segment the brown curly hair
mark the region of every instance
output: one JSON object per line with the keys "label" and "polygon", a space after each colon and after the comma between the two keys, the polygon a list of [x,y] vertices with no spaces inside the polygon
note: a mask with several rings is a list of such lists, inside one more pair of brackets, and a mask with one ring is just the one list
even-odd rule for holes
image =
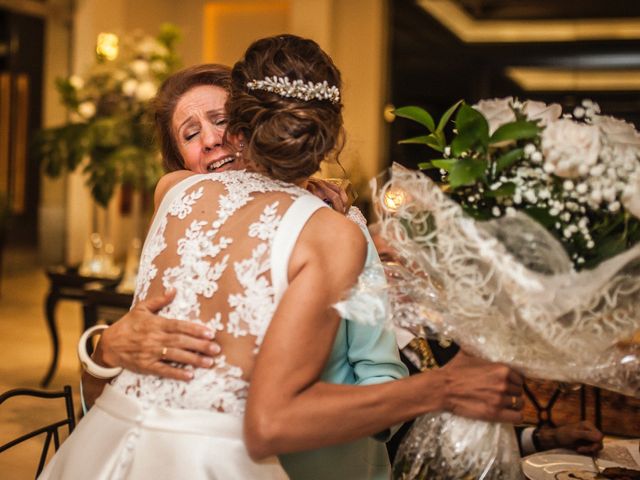
{"label": "brown curly hair", "polygon": [[234,65],[231,75],[231,94],[227,102],[227,111],[229,115],[228,133],[232,135],[243,134],[246,145],[243,155],[273,178],[290,182],[307,178],[319,169],[321,161],[334,151],[337,156],[344,143],[342,105],[325,100],[304,100],[284,97],[272,92],[261,90],[248,90],[247,82],[273,76],[287,77],[292,81],[297,79],[314,83],[327,81],[329,85],[341,88],[341,74],[331,59],[314,41],[291,35],[280,35],[256,40],[246,51],[243,59]]}
{"label": "brown curly hair", "polygon": [[177,104],[182,96],[191,89],[198,86],[211,86],[223,88],[226,92],[230,91],[231,70],[228,66],[217,64],[202,64],[189,67],[175,73],[165,80],[161,86],[153,102],[153,109],[157,135],[160,142],[164,168],[168,171],[173,171],[185,169],[184,161],[178,149],[172,125],[173,115]]}

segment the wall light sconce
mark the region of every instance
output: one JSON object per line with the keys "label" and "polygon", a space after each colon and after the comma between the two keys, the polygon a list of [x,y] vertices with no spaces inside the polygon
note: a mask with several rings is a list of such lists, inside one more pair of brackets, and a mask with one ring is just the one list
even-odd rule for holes
{"label": "wall light sconce", "polygon": [[100,58],[112,61],[118,56],[119,48],[119,41],[118,36],[112,33],[100,33],[97,38],[96,53]]}
{"label": "wall light sconce", "polygon": [[394,212],[398,210],[402,205],[406,203],[408,199],[405,191],[401,189],[396,188],[392,188],[385,191],[383,198],[384,207],[389,211]]}
{"label": "wall light sconce", "polygon": [[383,117],[386,122],[391,123],[395,120],[396,116],[394,112],[395,108],[396,107],[392,104],[387,104],[384,106],[383,113]]}

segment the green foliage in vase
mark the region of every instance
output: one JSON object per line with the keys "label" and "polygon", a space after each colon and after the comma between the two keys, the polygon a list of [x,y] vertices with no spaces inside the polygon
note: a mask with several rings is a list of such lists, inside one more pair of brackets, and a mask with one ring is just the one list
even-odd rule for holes
{"label": "green foliage in vase", "polygon": [[[502,99],[484,100],[472,107],[460,101],[451,107],[436,124],[432,116],[424,109],[414,106],[398,108],[395,115],[415,121],[427,129],[428,134],[399,142],[423,144],[440,153],[442,157],[418,164],[420,169],[439,169],[441,188],[463,208],[466,213],[477,220],[488,220],[522,211],[540,223],[560,241],[577,269],[592,267],[604,260],[624,251],[640,241],[640,135],[633,125],[615,118],[601,115],[598,104],[586,100],[570,114],[563,114],[560,105],[529,101],[522,101],[510,97]],[[446,138],[445,129],[453,117],[453,126],[450,141]]]}
{"label": "green foliage in vase", "polygon": [[171,24],[163,24],[157,37],[137,33],[120,38],[117,55],[110,59],[97,53],[95,62],[84,76],[73,75],[68,78],[58,78],[55,83],[62,102],[69,111],[69,121],[63,125],[42,130],[37,134],[30,151],[40,162],[45,174],[54,177],[72,171],[82,164],[92,196],[99,205],[106,207],[117,185],[128,184],[140,189],[152,189],[162,173],[161,159],[153,137],[153,120],[150,114],[149,106],[159,86],[180,64],[175,48],[180,36],[178,29]]}

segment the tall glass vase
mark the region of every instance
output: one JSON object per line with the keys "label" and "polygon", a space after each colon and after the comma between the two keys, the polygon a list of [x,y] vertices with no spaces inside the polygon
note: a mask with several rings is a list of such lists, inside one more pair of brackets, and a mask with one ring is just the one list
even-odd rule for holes
{"label": "tall glass vase", "polygon": [[94,203],[93,208],[92,232],[86,242],[83,256],[83,260],[79,268],[79,275],[102,278],[118,278],[121,274],[121,268],[115,263],[114,256],[114,247],[111,241],[109,216],[107,211]]}
{"label": "tall glass vase", "polygon": [[134,238],[130,242],[127,252],[124,269],[123,278],[117,288],[118,291],[124,293],[133,293],[135,289],[136,279],[139,265],[142,246],[142,240],[145,236],[151,213],[148,207],[151,203],[147,192],[133,191],[131,195],[131,212],[135,234]]}

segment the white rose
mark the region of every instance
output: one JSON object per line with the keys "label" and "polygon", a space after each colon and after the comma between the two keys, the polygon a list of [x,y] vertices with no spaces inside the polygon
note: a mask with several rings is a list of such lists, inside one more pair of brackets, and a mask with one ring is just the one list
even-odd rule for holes
{"label": "white rose", "polygon": [[164,57],[168,56],[170,52],[169,51],[164,45],[156,41],[155,44],[155,48],[154,52],[156,56]]}
{"label": "white rose", "polygon": [[132,61],[129,65],[129,67],[134,74],[138,77],[142,77],[147,75],[149,71],[149,63],[144,60],[139,59]]}
{"label": "white rose", "polygon": [[122,92],[127,96],[133,96],[135,93],[137,89],[138,85],[138,81],[134,79],[127,79],[122,85]]}
{"label": "white rose", "polygon": [[70,85],[76,90],[82,89],[84,85],[84,81],[80,76],[76,75],[72,75],[68,80]]}
{"label": "white rose", "polygon": [[516,117],[511,106],[513,102],[513,97],[508,97],[500,99],[481,100],[478,104],[471,106],[483,115],[489,123],[489,135],[493,134],[497,128],[504,124],[515,121]]}
{"label": "white rose", "polygon": [[138,41],[137,48],[137,52],[148,57],[149,55],[150,57],[153,52],[154,48],[153,41],[150,37],[146,37],[139,42]]}
{"label": "white rose", "polygon": [[95,115],[96,111],[96,107],[94,103],[90,101],[85,101],[80,103],[78,107],[78,113],[82,118],[86,119],[90,119]]}
{"label": "white rose", "polygon": [[627,211],[636,217],[640,219],[640,174],[636,174],[634,178],[630,179],[630,182],[625,189],[621,199],[623,205]]}
{"label": "white rose", "polygon": [[608,116],[595,116],[593,119],[593,124],[598,126],[609,140],[614,143],[640,146],[640,135],[633,125],[623,120]]}
{"label": "white rose", "polygon": [[155,39],[150,37],[146,37],[137,45],[137,51],[144,56],[148,58],[153,55],[160,56],[165,56],[169,53],[166,47]]}
{"label": "white rose", "polygon": [[135,94],[136,98],[140,101],[145,102],[149,100],[155,96],[157,88],[153,83],[154,82],[146,81],[140,83],[136,89]]}
{"label": "white rose", "polygon": [[154,60],[151,64],[150,66],[151,70],[155,73],[164,73],[168,70],[167,66],[166,62],[165,62],[161,60]]}
{"label": "white rose", "polygon": [[584,164],[589,166],[596,165],[600,149],[600,131],[597,126],[577,123],[569,119],[560,119],[549,124],[543,131],[541,137],[541,146],[545,159],[545,169],[561,177],[568,178],[578,177],[580,173],[580,166]]}
{"label": "white rose", "polygon": [[555,120],[559,119],[562,113],[562,109],[561,105],[555,103],[547,105],[543,102],[540,102],[528,100],[523,105],[523,111],[529,120],[540,120],[539,124],[544,126]]}

